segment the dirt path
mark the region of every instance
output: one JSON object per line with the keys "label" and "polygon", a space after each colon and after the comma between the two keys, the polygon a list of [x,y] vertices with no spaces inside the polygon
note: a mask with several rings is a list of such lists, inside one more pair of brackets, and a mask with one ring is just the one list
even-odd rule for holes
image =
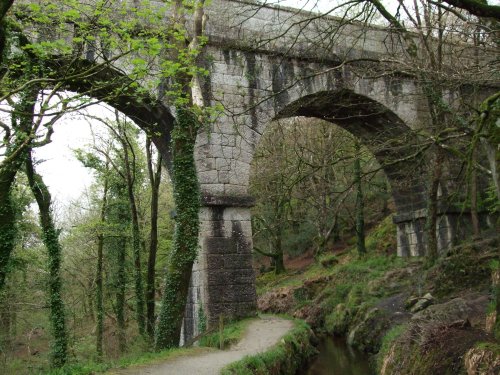
{"label": "dirt path", "polygon": [[277,343],[293,326],[292,321],[272,316],[273,317],[263,317],[250,323],[242,340],[228,350],[224,351],[214,351],[193,356],[180,357],[163,363],[144,367],[122,370],[113,374],[129,375],[217,375],[223,367],[231,363],[239,360],[248,355],[253,355],[265,351]]}

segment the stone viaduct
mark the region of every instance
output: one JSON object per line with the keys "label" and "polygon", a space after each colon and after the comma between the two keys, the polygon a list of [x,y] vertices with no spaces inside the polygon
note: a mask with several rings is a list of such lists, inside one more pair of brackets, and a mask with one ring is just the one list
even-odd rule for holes
{"label": "stone viaduct", "polygon": [[[311,14],[239,1],[216,2],[209,7],[209,44],[205,53],[205,62],[210,74],[203,87],[205,103],[224,105],[225,111],[208,130],[200,134],[197,141],[197,159],[203,206],[200,211],[201,230],[200,239],[201,252],[193,270],[191,291],[186,313],[184,331],[186,338],[196,334],[198,317],[202,310],[211,322],[220,315],[241,316],[254,309],[256,299],[251,255],[252,249],[251,207],[254,199],[247,193],[252,159],[260,138],[272,120],[295,116],[316,117],[339,125],[361,139],[375,154],[389,179],[397,212],[394,218],[397,228],[398,255],[403,256],[416,256],[425,254],[425,235],[426,201],[425,194],[426,164],[422,157],[412,157],[418,150],[415,133],[429,122],[427,107],[413,79],[402,74],[367,74],[363,67],[341,64],[346,60],[378,58],[387,54],[396,55],[399,45],[384,29],[373,27],[367,30],[360,25],[349,25],[343,28],[340,35],[332,36],[332,31],[339,21],[331,17],[309,22]],[[444,249],[464,235],[464,228],[470,228],[467,216],[445,204],[447,191],[454,192],[452,167],[447,180],[441,187],[442,203],[438,234],[439,247]]]}
{"label": "stone viaduct", "polygon": [[[211,325],[221,316],[246,316],[256,310],[255,276],[252,267],[252,234],[250,209],[254,202],[248,191],[252,159],[260,138],[270,122],[276,119],[298,116],[314,117],[331,122],[351,132],[373,151],[389,180],[396,209],[398,255],[403,256],[417,256],[425,254],[425,234],[424,225],[426,216],[425,181],[426,163],[419,150],[416,133],[430,122],[426,103],[414,79],[409,75],[393,71],[386,75],[372,61],[401,55],[401,46],[396,36],[379,27],[352,23],[341,24],[341,20],[331,17],[317,17],[312,13],[236,0],[213,0],[206,10],[208,43],[203,53],[202,62],[209,73],[203,82],[201,95],[205,105],[222,105],[223,112],[210,127],[199,134],[197,140],[196,157],[202,194],[202,205],[199,215],[201,226],[199,255],[193,271],[183,330],[184,339],[197,335],[200,319],[204,316]],[[156,126],[154,141],[162,154],[168,155],[169,130],[174,119],[167,104],[137,103],[125,96],[110,103],[145,128]],[[448,196],[457,190],[454,185],[455,169],[451,162],[440,188],[441,200],[438,233],[439,246],[444,249],[465,235],[468,227],[468,216],[446,204]],[[452,106],[456,97],[451,91],[448,98]],[[74,90],[86,89],[75,84]]]}

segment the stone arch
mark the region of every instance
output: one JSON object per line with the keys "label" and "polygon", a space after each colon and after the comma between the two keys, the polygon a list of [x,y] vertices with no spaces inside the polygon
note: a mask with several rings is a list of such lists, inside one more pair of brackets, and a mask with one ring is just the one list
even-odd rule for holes
{"label": "stone arch", "polygon": [[350,132],[372,151],[385,172],[391,185],[393,196],[398,214],[404,214],[425,208],[425,188],[422,181],[414,178],[416,168],[421,167],[416,156],[418,152],[418,145],[414,133],[393,111],[376,101],[347,89],[327,91],[321,91],[301,97],[285,106],[276,114],[276,119],[298,116],[319,118],[335,124]]}
{"label": "stone arch", "polygon": [[[82,59],[71,63],[83,70],[96,69],[96,73],[82,79],[66,80],[62,88],[73,92],[84,93],[90,97],[104,102],[124,114],[149,135],[162,157],[166,166],[170,169],[171,157],[170,146],[171,132],[175,119],[170,110],[161,100],[146,92],[137,88],[126,74],[109,65],[95,69],[97,65],[93,61]],[[51,66],[55,70],[64,69],[64,65],[60,66]]]}
{"label": "stone arch", "polygon": [[[210,326],[216,325],[219,315],[236,317],[247,316],[256,310],[255,278],[252,266],[252,233],[250,208],[254,201],[248,194],[250,167],[255,149],[270,120],[295,116],[315,117],[335,123],[359,137],[371,149],[382,164],[390,180],[400,219],[397,223],[398,237],[398,251],[400,255],[422,255],[424,250],[424,231],[425,215],[415,219],[415,213],[425,207],[424,191],[421,181],[413,181],[416,159],[410,156],[416,145],[411,129],[391,110],[374,100],[344,88],[336,88],[333,82],[330,89],[320,85],[308,85],[297,98],[297,92],[282,92],[283,97],[277,101],[272,96],[258,106],[250,107],[255,112],[239,117],[221,116],[208,132],[199,135],[197,149],[197,165],[203,195],[200,213],[201,230],[200,237],[201,251],[193,269],[192,281],[185,319],[184,334],[186,339],[196,334],[201,310]],[[405,159],[397,165],[387,161]]]}

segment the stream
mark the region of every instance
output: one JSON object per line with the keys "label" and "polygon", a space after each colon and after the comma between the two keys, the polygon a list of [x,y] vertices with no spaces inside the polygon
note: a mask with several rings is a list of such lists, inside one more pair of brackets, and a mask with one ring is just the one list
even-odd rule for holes
{"label": "stream", "polygon": [[347,345],[343,338],[328,337],[323,339],[318,348],[319,353],[307,370],[306,370],[299,375],[370,375],[374,373],[369,364],[368,355],[352,348]]}

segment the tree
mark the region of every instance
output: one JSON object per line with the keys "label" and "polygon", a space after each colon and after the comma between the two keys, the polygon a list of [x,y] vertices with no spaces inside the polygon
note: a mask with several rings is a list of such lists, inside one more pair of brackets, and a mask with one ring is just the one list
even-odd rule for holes
{"label": "tree", "polygon": [[[13,6],[13,1],[3,1],[0,5],[0,65],[0,102],[6,101],[12,108],[10,125],[0,121],[0,126],[4,135],[0,150],[3,154],[4,158],[0,164],[0,234],[3,238],[0,250],[0,290],[4,286],[7,267],[14,244],[15,238],[15,217],[10,197],[12,185],[16,175],[26,157],[26,153],[29,148],[40,147],[49,142],[52,134],[52,126],[68,108],[68,101],[57,94],[65,78],[55,80],[51,77],[55,73],[46,65],[47,57],[53,50],[61,48],[60,43],[31,43],[23,32],[20,26],[11,18],[7,16],[7,12]],[[40,101],[34,121],[25,118],[27,113],[32,114],[38,101]]]}
{"label": "tree", "polygon": [[136,200],[137,170],[137,159],[135,151],[137,147],[133,142],[130,133],[132,125],[121,119],[117,111],[115,111],[116,118],[114,126],[107,124],[108,128],[120,144],[123,159],[120,167],[116,164],[107,155],[107,160],[112,164],[115,170],[124,180],[126,184],[130,211],[130,215],[132,222],[132,242],[135,276],[134,274],[136,301],[136,317],[140,334],[144,336],[146,327],[145,314],[145,305],[143,283],[141,264],[141,235],[140,231],[138,210]]}
{"label": "tree", "polygon": [[166,277],[161,308],[155,334],[155,348],[162,349],[177,346],[179,341],[183,315],[187,299],[189,283],[193,264],[197,256],[199,225],[198,213],[200,204],[200,194],[194,157],[194,146],[200,125],[199,116],[203,118],[203,103],[193,95],[193,88],[200,90],[199,76],[204,71],[197,65],[197,58],[201,52],[204,41],[203,37],[206,19],[204,15],[204,1],[195,1],[190,5],[194,10],[193,20],[194,24],[192,36],[187,33],[186,3],[176,0],[173,6],[173,32],[165,42],[175,46],[169,57],[179,65],[177,70],[171,75],[173,94],[173,102],[176,107],[176,121],[172,134],[172,167],[171,176],[174,188],[174,200],[177,212],[174,242]]}
{"label": "tree", "polygon": [[354,175],[354,184],[356,188],[356,202],[355,209],[356,223],[355,227],[356,237],[356,244],[357,250],[359,255],[364,255],[366,252],[365,240],[364,219],[364,201],[362,185],[361,172],[361,161],[360,152],[361,148],[359,142],[355,142],[354,149],[355,155],[353,171]]}
{"label": "tree", "polygon": [[150,338],[154,339],[155,311],[155,287],[156,265],[156,261],[158,246],[158,221],[159,199],[162,165],[162,155],[158,153],[156,161],[156,168],[153,162],[153,151],[150,139],[148,136],[146,139],[146,150],[149,181],[151,190],[150,217],[151,222],[150,235],[149,254],[147,268],[146,304],[147,309],[146,316],[147,320],[146,325],[147,332]]}
{"label": "tree", "polygon": [[[285,251],[291,256],[312,248],[316,260],[334,242],[341,240],[341,231],[356,232],[357,211],[361,211],[361,217],[364,223],[365,212],[359,208],[367,203],[366,215],[370,221],[380,220],[380,208],[387,208],[387,192],[385,176],[379,173],[381,166],[373,162],[373,156],[363,148],[350,133],[328,122],[315,119],[292,118],[273,123],[263,136],[254,156],[250,185],[250,191],[256,198],[256,205],[252,210],[253,218],[254,248],[257,253],[270,257],[277,273],[280,267],[276,262],[283,258]],[[357,194],[362,180],[366,194]]]}
{"label": "tree", "polygon": [[[104,256],[103,252],[104,248],[104,235],[102,227],[100,231],[97,235],[97,253],[96,276],[96,314],[97,318],[96,325],[96,349],[98,360],[102,360],[103,354],[103,343],[104,321],[103,289],[103,260]],[[107,162],[103,171],[104,179],[104,183],[102,195],[102,200],[100,214],[100,225],[104,228],[106,217],[107,204],[109,185],[109,163]]]}
{"label": "tree", "polygon": [[[122,181],[116,183],[117,187],[122,186],[126,187],[126,198],[128,202],[129,213],[128,218],[125,222],[131,221],[131,233],[134,264],[134,274],[136,309],[136,318],[140,334],[145,335],[145,305],[141,262],[142,238],[140,228],[137,198],[137,191],[141,185],[141,166],[142,162],[138,144],[136,140],[138,131],[115,110],[115,121],[88,115],[92,119],[104,125],[107,129],[110,139],[105,145],[94,144],[93,149],[104,158],[104,161],[97,159],[91,154],[86,154],[80,151],[80,159],[87,165],[97,169],[104,180],[105,191],[108,190],[109,168],[112,168],[117,177]],[[103,164],[110,167],[103,168]],[[120,258],[119,264],[123,263]]]}
{"label": "tree", "polygon": [[50,317],[54,339],[52,347],[52,365],[55,367],[62,367],[67,361],[68,338],[66,329],[64,305],[62,297],[62,284],[60,272],[61,258],[62,249],[59,240],[59,232],[56,227],[53,218],[51,210],[51,195],[41,176],[35,171],[31,154],[31,149],[27,152],[26,167],[26,172],[31,190],[36,200],[39,209],[40,223],[42,230],[42,238],[49,255],[49,277]]}
{"label": "tree", "polygon": [[[384,42],[387,51],[381,56],[362,56],[353,59],[350,47],[334,49],[340,62],[336,67],[327,70],[348,68],[350,74],[366,81],[383,76],[392,78],[405,77],[414,81],[425,104],[428,115],[427,123],[419,125],[413,130],[416,153],[415,160],[424,160],[428,171],[426,182],[427,203],[426,226],[428,257],[432,262],[438,254],[437,226],[439,217],[451,207],[462,206],[466,199],[458,194],[448,194],[453,191],[458,191],[459,181],[466,176],[458,174],[455,162],[469,162],[470,138],[473,132],[470,125],[474,118],[471,114],[477,107],[481,89],[495,81],[490,64],[495,58],[488,48],[497,49],[495,21],[474,17],[463,11],[444,3],[424,0],[410,1],[399,1],[397,9],[393,12],[378,0],[347,1],[335,5],[329,14],[340,15],[336,22],[332,20],[321,30],[322,34],[317,43],[311,41],[309,32],[314,32],[314,20],[323,16],[318,13],[302,17],[283,32],[264,38],[261,43],[266,43],[291,31],[305,34],[303,39],[294,34],[291,48],[302,41],[312,49],[322,48],[329,50],[338,43],[342,45],[342,38],[349,36],[363,44],[364,36],[369,31],[363,26],[373,21],[383,23],[388,34]],[[479,170],[486,171],[480,162],[474,166]],[[459,6],[466,6],[467,2],[458,2]],[[472,95],[466,95],[464,91],[471,91]],[[474,43],[474,38],[481,42]],[[389,147],[385,152],[391,153]]]}
{"label": "tree", "polygon": [[290,243],[285,241],[289,235],[291,218],[294,214],[294,194],[298,186],[308,176],[307,165],[309,161],[298,156],[302,149],[296,145],[302,135],[298,129],[303,124],[291,123],[287,121],[278,121],[272,125],[272,129],[262,141],[254,156],[254,163],[250,191],[256,197],[257,203],[253,213],[254,250],[258,253],[271,258],[276,275],[285,271],[284,258],[284,246],[290,247]]}

